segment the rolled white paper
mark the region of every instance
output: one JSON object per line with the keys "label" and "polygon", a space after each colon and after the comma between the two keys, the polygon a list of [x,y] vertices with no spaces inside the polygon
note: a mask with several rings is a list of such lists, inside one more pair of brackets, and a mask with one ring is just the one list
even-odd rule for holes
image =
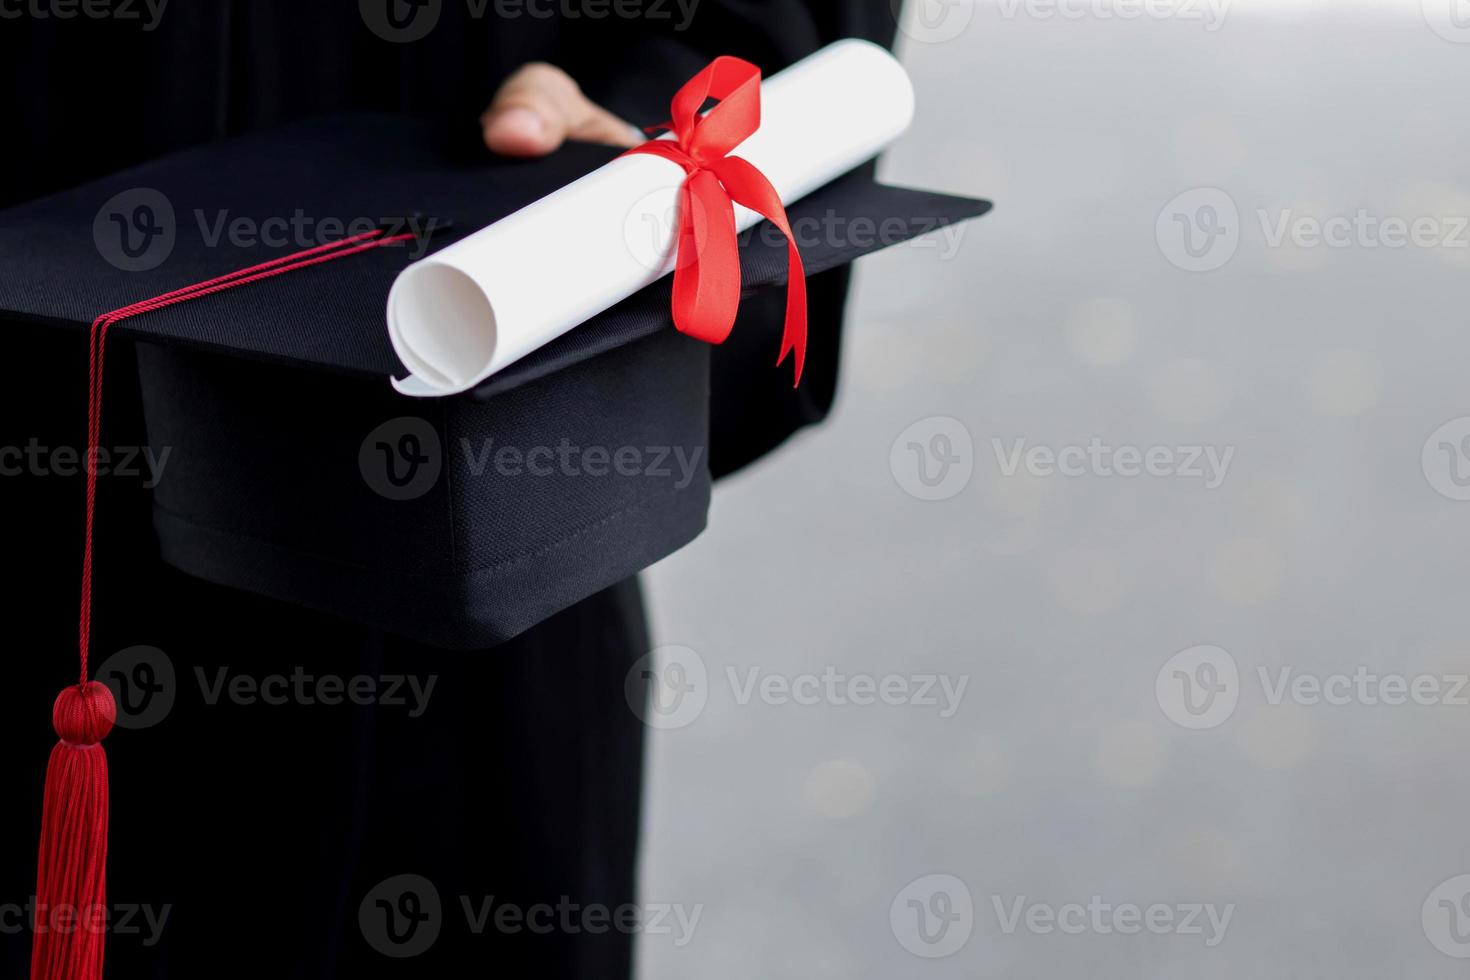
{"label": "rolled white paper", "polygon": [[[462,392],[669,273],[675,265],[677,199],[686,174],[679,164],[641,153],[617,159],[527,207],[402,270],[388,297],[387,322],[392,345],[411,375],[393,382],[398,391],[415,397],[438,397]],[[768,178],[785,204],[790,204],[879,153],[907,129],[913,114],[913,89],[904,69],[885,49],[864,41],[846,40],[833,44],[762,82],[760,129],[731,152],[748,160]],[[758,214],[736,204],[737,226],[743,231],[762,219]]]}

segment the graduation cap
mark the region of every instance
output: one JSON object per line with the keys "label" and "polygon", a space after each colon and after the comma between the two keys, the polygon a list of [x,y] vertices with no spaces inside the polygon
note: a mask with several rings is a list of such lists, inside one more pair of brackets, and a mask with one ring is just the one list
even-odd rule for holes
{"label": "graduation cap", "polygon": [[[466,395],[429,402],[398,397],[387,380],[405,373],[384,330],[384,303],[397,273],[410,264],[600,166],[619,153],[612,148],[575,143],[536,163],[464,158],[454,140],[415,120],[374,115],[319,119],[179,153],[0,213],[0,315],[12,322],[84,331],[100,314],[324,245],[314,264],[129,317],[109,328],[113,340],[135,341],[150,443],[171,449],[169,472],[155,489],[155,522],[165,560],[196,576],[320,608],[436,644],[469,648],[501,641],[675,550],[701,530],[709,482],[706,468],[684,479],[673,459],[635,469],[628,460],[584,471],[588,449],[705,448],[709,349],[672,329],[667,277],[494,375]],[[853,173],[787,208],[793,226],[839,219],[880,233],[820,236],[800,244],[808,277],[988,209],[983,201],[885,186]],[[740,265],[746,294],[785,286],[785,240],[758,228],[740,237]],[[330,245],[362,234],[390,242],[380,247]]]}
{"label": "graduation cap", "polygon": [[[643,290],[491,377],[465,395],[425,402],[397,395],[387,380],[404,372],[384,329],[385,302],[396,275],[411,262],[485,226],[612,160],[614,148],[573,144],[536,163],[501,161],[470,154],[422,121],[374,115],[324,118],[193,149],[0,213],[0,315],[9,325],[85,332],[110,310],[122,313],[102,324],[113,339],[136,343],[138,383],[150,444],[171,454],[167,475],[154,487],[154,523],[162,560],[199,578],[312,607],[441,646],[479,648],[509,638],[573,603],[634,574],[693,539],[704,527],[710,494],[708,458],[710,347],[672,329],[669,279]],[[38,893],[100,897],[106,842],[106,761],[97,744],[111,726],[111,694],[94,682],[66,687],[52,712],[60,741],[48,775]],[[854,173],[788,207],[792,225],[840,218],[880,232],[803,241],[799,252],[808,277],[988,209],[983,201],[883,186]],[[37,937],[32,976],[100,976],[101,935],[82,931]],[[786,241],[757,229],[738,241],[742,289],[747,294],[787,285]],[[101,446],[102,351],[94,341],[90,446]],[[90,484],[81,623],[84,677],[89,618],[93,480]]]}

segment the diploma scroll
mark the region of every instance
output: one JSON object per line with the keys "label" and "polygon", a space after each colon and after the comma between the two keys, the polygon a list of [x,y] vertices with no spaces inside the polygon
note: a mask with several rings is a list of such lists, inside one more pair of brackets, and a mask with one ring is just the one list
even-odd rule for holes
{"label": "diploma scroll", "polygon": [[[411,374],[393,383],[403,394],[431,398],[462,392],[671,272],[675,267],[677,202],[686,173],[676,162],[642,153],[621,157],[546,197],[403,270],[390,291],[386,315],[392,345]],[[732,151],[764,173],[785,205],[792,203],[879,153],[907,129],[913,114],[913,90],[904,70],[888,51],[864,41],[846,40],[829,46],[761,83],[761,128]],[[736,205],[737,227],[743,231],[761,220],[760,214]]]}

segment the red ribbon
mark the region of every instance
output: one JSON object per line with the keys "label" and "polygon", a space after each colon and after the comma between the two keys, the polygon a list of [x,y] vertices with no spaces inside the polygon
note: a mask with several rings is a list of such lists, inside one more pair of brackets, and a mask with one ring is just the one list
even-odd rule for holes
{"label": "red ribbon", "polygon": [[[805,358],[807,323],[806,283],[802,261],[780,197],[765,176],[747,160],[727,154],[760,128],[760,69],[736,57],[722,55],[693,77],[672,98],[672,121],[654,129],[672,129],[676,139],[651,141],[630,150],[628,154],[652,154],[678,163],[688,174],[680,190],[676,267],[674,272],[672,308],[675,325],[682,332],[715,345],[724,342],[732,330],[740,302],[741,276],[733,203],[738,203],[770,220],[787,238],[789,267],[785,321],[778,366],[795,351],[795,382],[800,383]],[[703,116],[699,110],[711,97],[719,103]]]}

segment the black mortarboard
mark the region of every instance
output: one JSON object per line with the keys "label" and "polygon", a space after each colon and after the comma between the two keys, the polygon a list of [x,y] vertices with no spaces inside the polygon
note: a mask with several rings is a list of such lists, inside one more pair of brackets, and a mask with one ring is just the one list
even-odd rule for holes
{"label": "black mortarboard", "polygon": [[[423,402],[395,395],[386,379],[404,373],[386,337],[383,308],[392,279],[411,260],[475,231],[612,159],[614,148],[575,143],[536,162],[499,161],[463,149],[421,123],[387,115],[324,118],[183,152],[0,213],[0,314],[14,330],[29,323],[82,331],[103,312],[369,228],[416,238],[127,319],[112,329],[115,338],[135,341],[148,440],[169,462],[153,493],[155,526],[164,560],[189,573],[445,646],[482,647],[516,634],[556,611],[651,564],[691,540],[703,528],[709,493],[708,452],[709,348],[671,329],[667,277],[509,367],[464,396]],[[789,207],[792,224],[866,231],[806,236],[801,249],[808,276],[989,209],[985,202],[882,185],[851,174]],[[748,293],[785,282],[785,241],[756,228],[741,237],[742,278]]]}

